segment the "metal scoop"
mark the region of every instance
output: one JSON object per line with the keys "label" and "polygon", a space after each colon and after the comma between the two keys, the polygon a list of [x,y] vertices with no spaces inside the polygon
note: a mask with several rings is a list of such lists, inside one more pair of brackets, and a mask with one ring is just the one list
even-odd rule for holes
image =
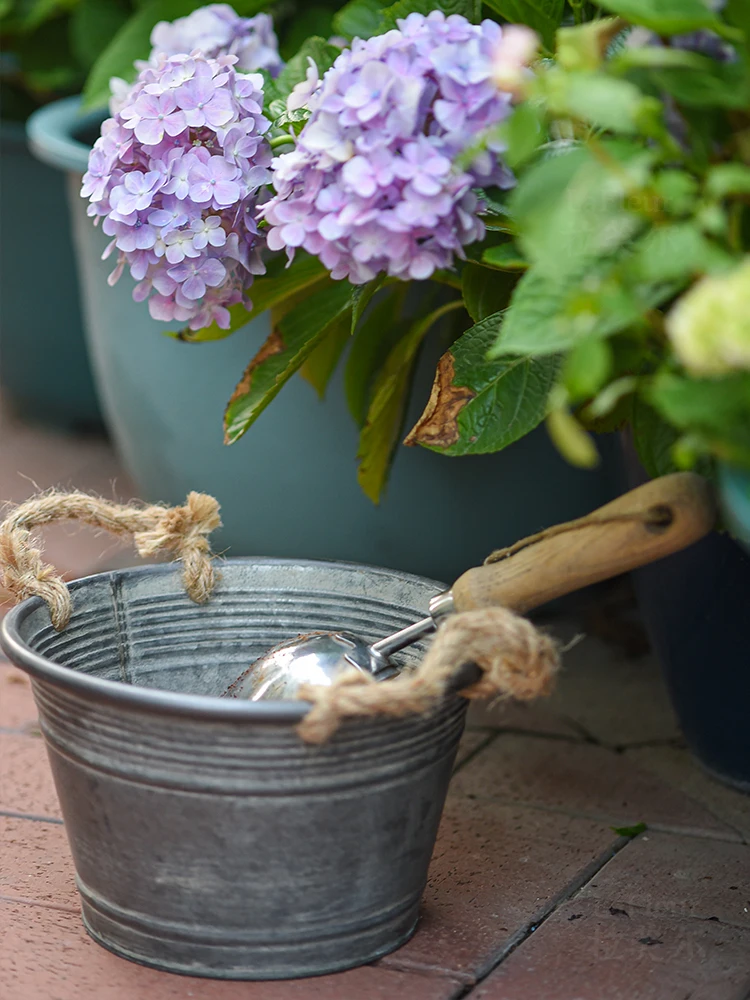
{"label": "metal scoop", "polygon": [[354,668],[385,681],[401,670],[389,657],[434,631],[448,613],[501,605],[522,613],[560,596],[646,564],[689,546],[713,528],[716,515],[713,496],[705,480],[691,473],[677,473],[653,481],[626,494],[585,517],[555,527],[519,542],[500,554],[498,560],[466,571],[449,590],[431,599],[429,616],[371,645],[355,634],[347,632],[316,632],[298,636],[276,646],[253,663],[227,690],[223,696],[253,701],[295,699],[302,684],[330,685],[342,670]]}

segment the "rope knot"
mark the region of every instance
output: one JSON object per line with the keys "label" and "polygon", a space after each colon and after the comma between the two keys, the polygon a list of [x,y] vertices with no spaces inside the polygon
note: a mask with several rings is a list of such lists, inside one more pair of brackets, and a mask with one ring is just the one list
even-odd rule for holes
{"label": "rope knot", "polygon": [[189,494],[184,507],[168,508],[160,506],[122,505],[80,493],[62,493],[51,491],[32,498],[13,509],[0,527],[0,583],[17,600],[39,595],[48,603],[54,628],[60,630],[68,623],[72,608],[69,591],[52,567],[43,563],[40,550],[32,547],[30,529],[61,520],[76,520],[118,535],[129,534],[133,536],[139,555],[147,557],[161,551],[172,551],[183,563],[183,580],[189,596],[198,603],[206,602],[215,586],[217,575],[213,568],[211,551],[207,536],[221,524],[218,503],[213,497],[195,492]]}
{"label": "rope knot", "polygon": [[299,734],[308,742],[322,743],[328,740],[346,717],[402,716],[432,710],[448,695],[455,692],[457,671],[466,663],[476,664],[482,672],[482,678],[459,692],[465,698],[508,697],[527,700],[549,693],[559,666],[558,650],[553,640],[536,629],[532,623],[506,608],[498,607],[462,612],[447,619],[440,627],[422,663],[413,671],[405,670],[394,679],[378,683],[370,676],[353,670],[345,672],[328,687],[307,685],[300,692],[300,697],[314,704],[298,727]]}

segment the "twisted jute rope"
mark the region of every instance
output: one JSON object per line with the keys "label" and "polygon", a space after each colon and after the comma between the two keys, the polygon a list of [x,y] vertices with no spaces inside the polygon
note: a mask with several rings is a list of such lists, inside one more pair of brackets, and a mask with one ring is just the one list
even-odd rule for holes
{"label": "twisted jute rope", "polygon": [[161,552],[170,552],[183,563],[182,578],[188,594],[195,603],[204,603],[210,596],[217,580],[207,536],[221,525],[218,502],[211,496],[194,492],[189,493],[185,505],[171,508],[158,505],[123,505],[78,492],[49,491],[34,497],[13,508],[0,526],[0,586],[19,601],[38,595],[48,604],[53,625],[58,630],[64,628],[70,619],[72,604],[68,588],[54,568],[44,563],[40,550],[33,545],[31,530],[57,521],[74,520],[102,529],[116,535],[132,535],[137,552],[141,557],[149,557]]}
{"label": "twisted jute rope", "polygon": [[[299,735],[308,743],[325,743],[345,719],[355,717],[399,717],[434,710],[448,694],[457,693],[468,699],[510,697],[521,700],[530,700],[550,692],[560,664],[557,645],[529,621],[502,607],[462,612],[447,619],[440,627],[424,659],[415,670],[406,670],[395,678],[382,682],[355,670],[342,673],[330,687],[306,685],[300,690],[299,697],[312,703],[312,707],[297,728]],[[473,664],[482,672],[480,678],[460,688],[461,667]]]}

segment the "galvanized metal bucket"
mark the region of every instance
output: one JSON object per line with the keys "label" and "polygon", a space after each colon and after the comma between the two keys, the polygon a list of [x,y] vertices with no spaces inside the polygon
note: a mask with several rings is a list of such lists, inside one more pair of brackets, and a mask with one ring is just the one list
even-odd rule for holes
{"label": "galvanized metal bucket", "polygon": [[[36,597],[10,611],[2,626],[2,646],[15,664],[29,672],[75,864],[85,926],[96,941],[122,956],[169,971],[226,979],[276,979],[321,974],[366,963],[395,949],[412,935],[467,703],[451,697],[432,716],[390,720],[351,720],[324,746],[305,745],[294,731],[308,706],[292,702],[239,702],[216,697],[252,660],[281,639],[315,629],[350,629],[373,641],[421,616],[442,584],[403,573],[350,564],[256,559],[228,560],[222,568],[222,580],[209,604],[200,607],[187,599],[174,566],[149,567],[97,575],[71,584],[75,613],[63,633],[53,631],[46,606]],[[400,655],[418,660],[418,645]]]}

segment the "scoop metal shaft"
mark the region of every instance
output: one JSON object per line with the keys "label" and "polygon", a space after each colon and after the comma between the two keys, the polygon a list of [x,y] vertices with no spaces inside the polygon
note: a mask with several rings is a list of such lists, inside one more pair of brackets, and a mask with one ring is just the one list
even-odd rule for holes
{"label": "scoop metal shaft", "polygon": [[430,615],[370,645],[365,640],[353,633],[343,631],[309,633],[279,644],[257,660],[227,689],[224,696],[254,701],[265,700],[284,700],[296,698],[301,686],[308,684],[329,686],[342,671],[353,667],[382,681],[398,674],[400,667],[391,660],[391,656],[434,631],[440,618],[452,611],[452,598],[448,592],[439,595],[430,602]]}

